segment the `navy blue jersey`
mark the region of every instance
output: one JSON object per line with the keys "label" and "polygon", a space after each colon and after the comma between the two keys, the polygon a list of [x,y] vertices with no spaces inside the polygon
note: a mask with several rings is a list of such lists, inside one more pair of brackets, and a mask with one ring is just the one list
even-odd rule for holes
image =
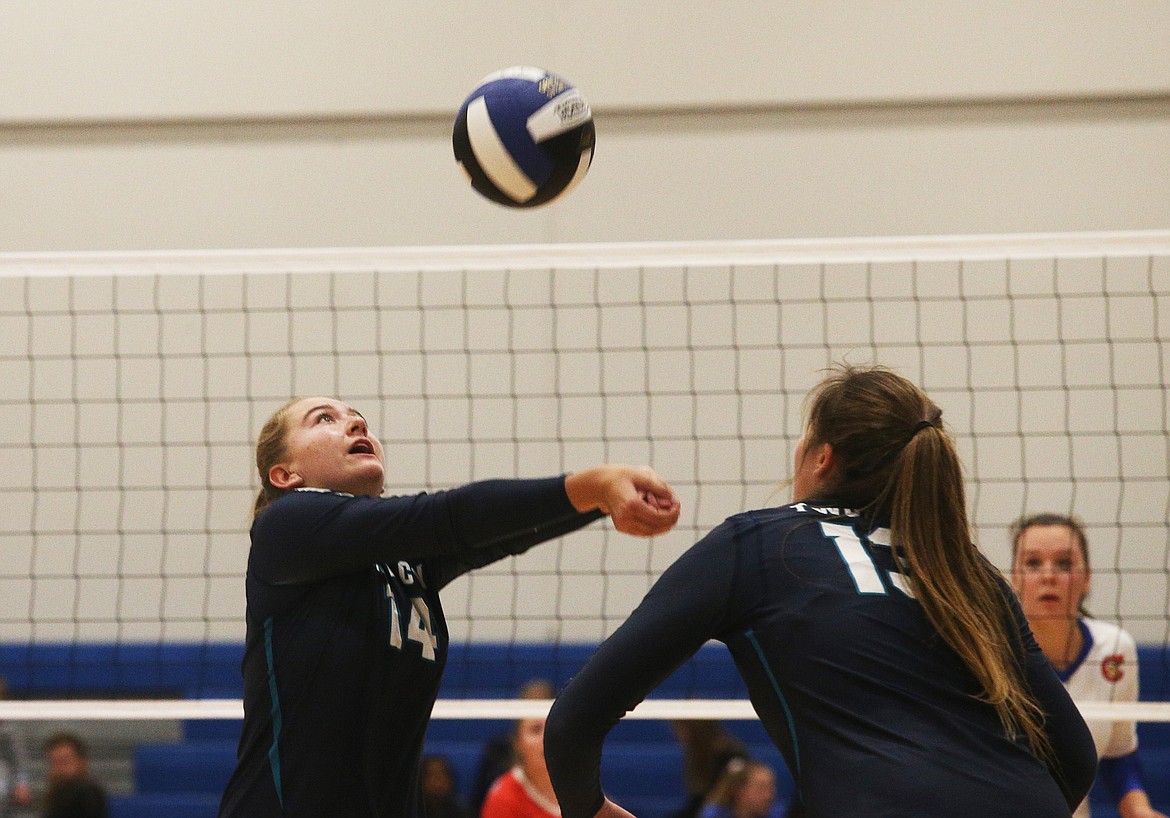
{"label": "navy blue jersey", "polygon": [[564,478],[484,481],[450,491],[409,497],[369,498],[315,490],[298,490],[281,497],[259,515],[253,524],[246,580],[247,630],[243,667],[245,715],[236,768],[221,801],[220,818],[281,816],[420,817],[419,768],[425,732],[447,656],[448,635],[438,591],[459,574],[579,528],[601,515],[576,513],[564,492]]}
{"label": "navy blue jersey", "polygon": [[724,642],[732,654],[757,714],[787,763],[809,816],[816,818],[909,816],[1066,818],[1092,783],[1096,757],[1088,729],[1035,642],[1013,595],[1005,584],[1005,616],[1014,616],[1022,638],[1021,655],[1029,682],[1047,714],[1046,727],[1058,756],[1051,770],[1028,750],[1023,740],[1007,737],[992,706],[979,700],[980,686],[958,656],[942,641],[909,591],[890,550],[888,531],[854,515],[799,504],[733,516],[688,551],[662,576],[631,616],[599,649],[557,699],[546,726],[546,755],[564,818],[591,818],[602,803],[599,768],[603,738],[612,725],[710,638]]}

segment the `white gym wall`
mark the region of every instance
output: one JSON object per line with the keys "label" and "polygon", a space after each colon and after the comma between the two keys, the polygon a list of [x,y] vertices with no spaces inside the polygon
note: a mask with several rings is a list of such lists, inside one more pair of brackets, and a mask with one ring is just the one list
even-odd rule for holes
{"label": "white gym wall", "polygon": [[[0,0],[0,251],[360,246],[845,236],[1144,229],[1170,225],[1170,4],[1157,0],[1120,2],[860,2],[615,2],[303,2]],[[599,143],[590,176],[567,200],[535,212],[511,212],[482,200],[465,185],[450,153],[450,125],[461,100],[484,74],[520,62],[557,70],[584,90],[595,111]]]}

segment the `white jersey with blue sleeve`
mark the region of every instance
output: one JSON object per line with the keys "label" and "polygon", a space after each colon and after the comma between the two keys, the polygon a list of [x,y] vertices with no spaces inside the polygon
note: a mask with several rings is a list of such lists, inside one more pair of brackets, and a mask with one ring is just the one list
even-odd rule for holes
{"label": "white jersey with blue sleeve", "polygon": [[[1075,702],[1134,702],[1138,700],[1139,684],[1136,644],[1128,632],[1114,624],[1089,618],[1082,618],[1078,622],[1084,640],[1081,653],[1068,669],[1058,673]],[[1090,721],[1089,725],[1099,757],[1103,762],[1127,758],[1136,753],[1138,745],[1135,721]],[[1133,787],[1135,771],[1130,764],[1119,765],[1127,773],[1110,775],[1110,764],[1102,764],[1100,772],[1115,799],[1125,794],[1121,790]],[[1090,818],[1088,799],[1084,799],[1075,814],[1075,818]]]}

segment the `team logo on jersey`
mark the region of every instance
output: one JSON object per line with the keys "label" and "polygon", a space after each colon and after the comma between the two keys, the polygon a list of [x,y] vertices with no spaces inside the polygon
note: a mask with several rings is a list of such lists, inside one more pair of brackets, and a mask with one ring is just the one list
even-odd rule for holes
{"label": "team logo on jersey", "polygon": [[1105,657],[1102,661],[1101,666],[1101,671],[1104,678],[1111,683],[1115,683],[1121,680],[1124,675],[1123,662],[1124,664],[1124,656],[1120,654],[1114,654]]}

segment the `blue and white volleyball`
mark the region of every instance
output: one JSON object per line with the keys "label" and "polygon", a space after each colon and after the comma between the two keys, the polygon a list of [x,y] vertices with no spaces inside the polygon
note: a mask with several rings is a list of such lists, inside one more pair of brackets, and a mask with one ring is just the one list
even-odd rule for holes
{"label": "blue and white volleyball", "polygon": [[590,107],[580,91],[558,75],[539,68],[516,66],[486,76],[465,100],[456,119],[452,139],[455,157],[475,190],[492,201],[509,207],[528,208],[549,203],[573,189],[584,177],[591,163],[595,142],[595,130]]}

